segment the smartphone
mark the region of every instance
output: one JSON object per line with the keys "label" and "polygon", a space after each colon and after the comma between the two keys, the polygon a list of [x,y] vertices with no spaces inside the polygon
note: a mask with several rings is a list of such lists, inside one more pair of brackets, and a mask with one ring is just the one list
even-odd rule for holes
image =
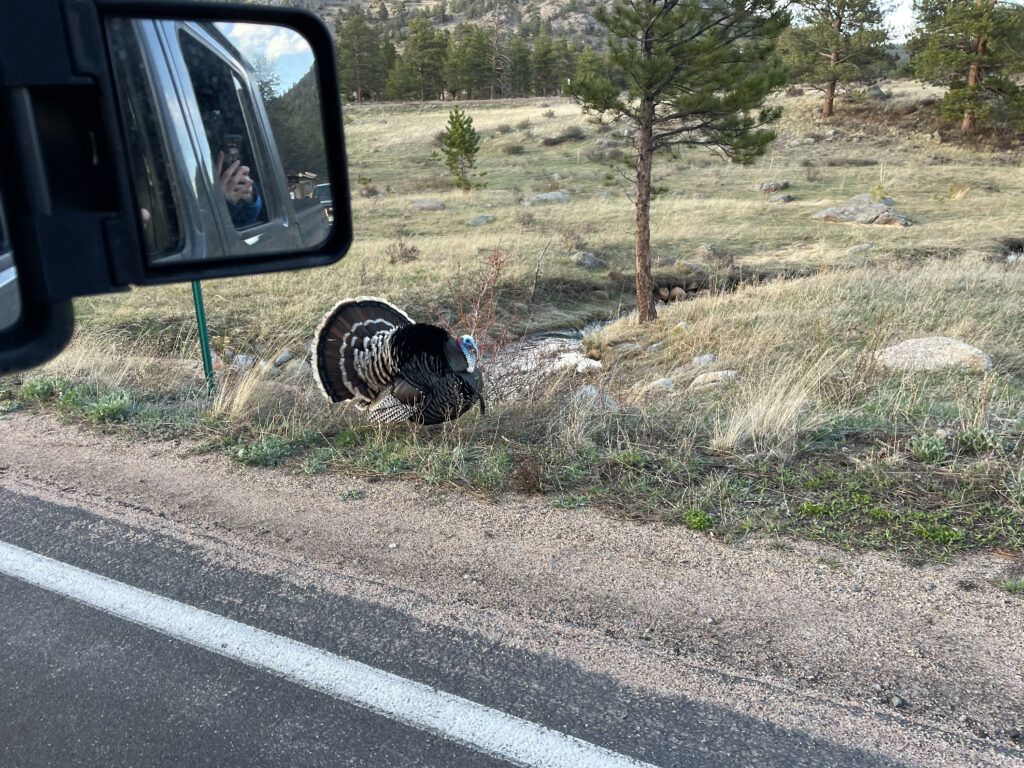
{"label": "smartphone", "polygon": [[237,134],[226,134],[224,137],[224,149],[223,147],[224,157],[223,168],[226,169],[237,161],[241,161],[241,156],[242,136]]}

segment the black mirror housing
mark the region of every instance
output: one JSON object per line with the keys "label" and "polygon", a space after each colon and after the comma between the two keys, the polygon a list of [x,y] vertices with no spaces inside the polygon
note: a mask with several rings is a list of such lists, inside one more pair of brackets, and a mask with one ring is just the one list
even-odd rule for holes
{"label": "black mirror housing", "polygon": [[[5,209],[6,240],[15,264],[22,311],[18,323],[0,330],[0,373],[26,368],[52,358],[71,338],[71,298],[156,284],[210,279],[326,265],[341,259],[352,241],[352,226],[338,82],[332,39],[320,19],[307,11],[228,4],[109,0],[35,0],[14,5],[0,31],[0,202]],[[289,192],[269,127],[249,150],[266,161],[258,192],[279,211],[287,209],[278,223],[266,215],[258,228],[235,233],[222,206],[201,221],[198,214],[183,212],[181,229],[191,236],[182,258],[151,258],[151,233],[145,232],[149,212],[139,208],[139,171],[126,126],[123,86],[113,70],[114,19],[145,25],[162,35],[186,26],[232,66],[240,85],[249,81],[239,54],[213,24],[271,25],[293,31],[303,38],[313,54],[311,81],[319,94],[320,130],[323,135],[323,166],[332,191],[330,205],[301,215],[316,217],[322,231],[316,238],[295,241],[295,212],[282,203],[298,191]],[[199,181],[217,191],[209,169],[214,163],[206,147],[181,167],[199,168],[189,177],[179,173],[177,189],[192,191]],[[217,252],[203,245],[203,237],[262,244],[259,248],[226,247]],[[256,96],[246,113],[248,122],[266,121],[266,113]],[[191,85],[174,82],[173,92],[191,94]],[[170,145],[168,165],[180,151],[184,142]],[[194,106],[182,99],[182,114]],[[197,211],[203,206],[192,201],[188,207]]]}

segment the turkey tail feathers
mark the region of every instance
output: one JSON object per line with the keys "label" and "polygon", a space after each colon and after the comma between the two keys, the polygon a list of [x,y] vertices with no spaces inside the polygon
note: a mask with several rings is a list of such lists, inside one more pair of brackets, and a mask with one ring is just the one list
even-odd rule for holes
{"label": "turkey tail feathers", "polygon": [[314,339],[314,372],[319,387],[328,400],[337,402],[354,398],[364,407],[373,401],[380,382],[366,380],[378,378],[374,359],[383,352],[382,343],[386,343],[386,336],[379,336],[402,326],[410,325],[414,322],[405,312],[383,299],[372,297],[356,297],[341,300],[325,316]]}

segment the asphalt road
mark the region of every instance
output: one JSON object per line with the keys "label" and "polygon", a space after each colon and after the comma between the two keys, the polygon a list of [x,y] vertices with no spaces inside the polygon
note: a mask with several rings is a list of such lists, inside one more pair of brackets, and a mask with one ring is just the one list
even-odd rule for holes
{"label": "asphalt road", "polygon": [[[416,727],[295,681],[100,610],[19,577],[0,575],[0,766],[474,766],[567,764],[559,755],[509,762],[482,745],[456,741],[440,728]],[[154,594],[385,672],[607,750],[608,758],[666,766],[779,766],[896,766],[887,758],[833,744],[720,707],[631,689],[610,677],[586,671],[569,660],[530,653],[472,633],[422,626],[415,618],[387,607],[297,586],[274,576],[215,564],[176,539],[133,528],[71,506],[57,505],[0,488],[0,541]]]}

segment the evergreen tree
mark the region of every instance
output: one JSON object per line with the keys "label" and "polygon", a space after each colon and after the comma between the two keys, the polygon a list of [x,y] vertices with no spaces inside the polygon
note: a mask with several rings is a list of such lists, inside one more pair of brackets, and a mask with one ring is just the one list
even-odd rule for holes
{"label": "evergreen tree", "polygon": [[803,25],[788,30],[780,36],[779,49],[782,60],[789,70],[792,79],[821,87],[825,94],[822,116],[828,119],[833,113],[837,85],[858,82],[869,83],[880,78],[884,72],[894,65],[894,58],[885,49],[888,37],[878,0],[796,0]]}
{"label": "evergreen tree", "polygon": [[989,0],[916,0],[917,27],[907,46],[918,77],[934,84],[948,87],[939,109],[947,119],[960,119],[962,131],[972,134],[980,124],[1003,123],[1018,130],[1024,129],[1024,94],[1016,78],[1024,71],[1024,9],[1017,5]]}
{"label": "evergreen tree", "polygon": [[479,95],[489,87],[491,75],[490,52],[490,45],[485,31],[475,24],[463,23],[458,25],[449,39],[447,55],[444,71],[447,89],[457,95],[464,91],[470,96]]}
{"label": "evergreen tree", "polygon": [[475,166],[476,155],[479,149],[479,135],[473,127],[472,118],[455,106],[450,112],[448,124],[442,135],[442,151],[444,152],[446,165],[455,178],[455,184],[465,191],[471,189],[470,172]]}
{"label": "evergreen tree", "polygon": [[636,125],[636,277],[639,320],[648,323],[655,318],[650,252],[650,211],[652,162],[655,151],[678,143],[714,147],[738,162],[748,162],[763,153],[775,134],[763,127],[779,117],[780,110],[762,107],[768,94],[785,83],[784,71],[769,61],[776,38],[789,22],[788,13],[773,0],[614,0],[609,9],[597,8],[596,17],[608,30],[609,65],[630,77],[626,95],[606,77],[573,81],[572,91],[587,113],[618,119],[626,118]]}
{"label": "evergreen tree", "polygon": [[511,71],[508,82],[512,94],[522,96],[531,93],[532,74],[531,65],[531,50],[520,33],[513,36],[508,46],[507,55],[510,63]]}
{"label": "evergreen tree", "polygon": [[406,65],[415,75],[419,85],[420,101],[426,100],[426,93],[431,93],[431,98],[438,98],[443,90],[443,77],[447,52],[447,40],[442,31],[435,29],[426,19],[414,19],[410,26],[410,34],[406,41],[403,57]]}
{"label": "evergreen tree", "polygon": [[558,57],[558,52],[554,42],[546,31],[542,31],[538,36],[535,42],[531,59],[531,70],[533,78],[533,90],[536,95],[545,96],[556,94],[560,86],[559,74],[561,67]]}
{"label": "evergreen tree", "polygon": [[382,43],[379,32],[370,26],[364,13],[359,6],[354,6],[343,21],[339,18],[336,28],[338,39],[339,73],[343,86],[355,94],[357,103],[361,102],[368,93],[380,92],[387,74],[381,59]]}

